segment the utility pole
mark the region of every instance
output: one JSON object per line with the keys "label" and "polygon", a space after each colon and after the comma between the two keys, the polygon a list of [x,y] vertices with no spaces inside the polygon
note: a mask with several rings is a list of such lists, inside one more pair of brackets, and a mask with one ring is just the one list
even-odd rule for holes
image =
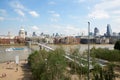
{"label": "utility pole", "polygon": [[89,67],[90,69],[90,62],[89,64],[90,60],[90,22],[88,22],[88,53],[87,57],[88,63],[88,80],[90,80],[90,72]]}

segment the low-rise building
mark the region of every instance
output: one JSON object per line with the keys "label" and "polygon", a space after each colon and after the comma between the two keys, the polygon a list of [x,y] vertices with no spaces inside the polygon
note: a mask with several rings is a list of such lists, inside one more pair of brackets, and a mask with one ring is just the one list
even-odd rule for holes
{"label": "low-rise building", "polygon": [[95,38],[95,43],[98,44],[109,44],[110,41],[109,38],[103,37],[98,37],[100,38]]}

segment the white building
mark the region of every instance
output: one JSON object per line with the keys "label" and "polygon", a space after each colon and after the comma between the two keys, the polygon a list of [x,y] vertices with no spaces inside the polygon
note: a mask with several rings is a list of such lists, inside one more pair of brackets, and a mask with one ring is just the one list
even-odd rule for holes
{"label": "white building", "polygon": [[8,37],[10,39],[14,39],[15,36],[10,33],[12,32],[8,32],[7,38]]}
{"label": "white building", "polygon": [[21,27],[21,29],[19,31],[19,37],[26,39],[25,38],[25,31],[23,27]]}
{"label": "white building", "polygon": [[0,39],[14,39],[15,36],[10,33],[12,32],[8,32],[8,34],[6,35],[0,35]]}

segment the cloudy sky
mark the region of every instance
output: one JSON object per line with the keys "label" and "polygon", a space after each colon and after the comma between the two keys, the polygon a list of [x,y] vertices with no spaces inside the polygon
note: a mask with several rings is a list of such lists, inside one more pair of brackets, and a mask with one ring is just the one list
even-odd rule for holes
{"label": "cloudy sky", "polygon": [[9,30],[12,34],[17,35],[18,35],[18,32],[21,27],[21,26],[30,34],[34,31],[39,34],[41,32],[50,34],[55,33],[57,33],[69,35],[74,35],[83,34],[81,33],[87,34],[87,32],[88,20],[91,24],[91,31],[93,31],[95,27],[99,27],[97,28],[99,29],[101,34],[103,34],[106,32],[106,28],[107,24],[110,24],[113,32],[120,32],[120,0],[0,0],[0,35],[7,34]]}

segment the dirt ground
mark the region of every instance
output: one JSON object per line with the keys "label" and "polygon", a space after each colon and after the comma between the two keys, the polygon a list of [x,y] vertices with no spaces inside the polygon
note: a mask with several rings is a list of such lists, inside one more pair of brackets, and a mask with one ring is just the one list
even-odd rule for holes
{"label": "dirt ground", "polygon": [[26,63],[28,62],[25,61],[19,61],[21,62],[17,65],[13,62],[0,63],[0,80],[29,80],[33,77],[31,77],[31,73],[29,69],[30,68],[26,68],[28,67]]}

